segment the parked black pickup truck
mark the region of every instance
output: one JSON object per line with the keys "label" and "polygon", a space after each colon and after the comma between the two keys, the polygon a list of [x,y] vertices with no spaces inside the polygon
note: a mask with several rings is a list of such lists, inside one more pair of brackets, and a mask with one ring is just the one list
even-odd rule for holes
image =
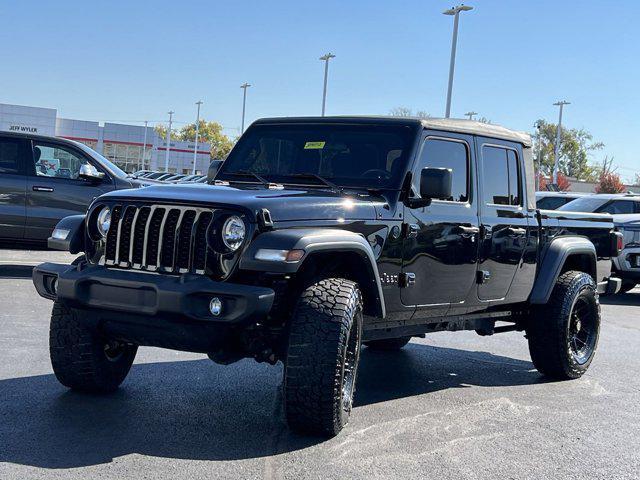
{"label": "parked black pickup truck", "polygon": [[401,349],[411,337],[444,330],[473,330],[482,335],[517,330],[526,332],[533,363],[542,374],[559,379],[579,378],[591,363],[598,339],[600,318],[598,294],[618,291],[621,281],[610,276],[611,257],[617,255],[620,239],[608,215],[551,212],[536,211],[530,137],[504,128],[463,120],[329,117],[258,120],[247,130],[217,173],[214,188],[207,185],[158,186],[103,195],[92,204],[85,216],[73,216],[59,222],[49,246],[83,254],[73,265],[43,264],[34,270],[33,280],[39,294],[55,301],[51,321],[50,351],[54,372],[61,383],[78,391],[103,392],[115,390],[127,375],[140,344],[209,354],[213,361],[226,364],[248,356],[260,361],[284,363],[284,399],[287,421],[294,430],[335,436],[347,422],[352,408],[361,345],[380,350]]}
{"label": "parked black pickup truck", "polygon": [[39,243],[45,244],[58,221],[69,215],[86,212],[87,208],[96,197],[113,190],[138,187],[154,182],[140,181],[132,178],[101,155],[83,144],[62,138],[11,132],[0,132],[0,241]]}

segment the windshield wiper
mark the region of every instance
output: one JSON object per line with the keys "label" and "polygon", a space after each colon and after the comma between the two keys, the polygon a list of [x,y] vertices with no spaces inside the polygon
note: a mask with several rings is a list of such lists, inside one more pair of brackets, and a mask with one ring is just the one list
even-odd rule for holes
{"label": "windshield wiper", "polygon": [[225,172],[226,175],[230,175],[248,177],[252,177],[258,180],[259,182],[268,187],[271,183],[263,177],[253,172],[245,170],[238,170],[240,171],[230,172]]}
{"label": "windshield wiper", "polygon": [[325,178],[319,175],[312,173],[297,173],[288,175],[287,176],[295,178],[300,178],[315,179],[323,183],[330,188],[335,191],[339,193],[343,193],[343,188],[339,186]]}

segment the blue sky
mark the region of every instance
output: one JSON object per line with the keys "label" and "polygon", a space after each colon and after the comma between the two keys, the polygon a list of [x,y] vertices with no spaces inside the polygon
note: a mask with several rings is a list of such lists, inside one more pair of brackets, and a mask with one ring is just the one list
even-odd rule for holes
{"label": "blue sky", "polygon": [[[320,114],[322,86],[322,63],[317,58],[329,50],[338,56],[331,62],[327,114],[387,114],[394,106],[408,106],[440,117],[444,112],[452,20],[440,13],[454,3],[439,0],[245,1],[138,2],[112,0],[108,2],[0,0],[0,66],[0,102],[57,108],[60,116],[99,121],[162,121],[170,108],[179,122],[194,121],[196,100],[203,98],[203,117],[221,122],[230,134],[236,134],[240,124],[242,82],[249,82],[247,121],[264,116]],[[613,155],[622,175],[630,180],[640,168],[636,139],[640,125],[640,41],[637,36],[640,1],[526,1],[468,0],[476,9],[461,16],[452,116],[461,116],[470,109],[504,126],[530,131],[537,117],[557,122],[556,100],[565,98],[573,103],[565,109],[564,125],[586,128],[607,146],[592,159],[598,162],[604,154]]]}

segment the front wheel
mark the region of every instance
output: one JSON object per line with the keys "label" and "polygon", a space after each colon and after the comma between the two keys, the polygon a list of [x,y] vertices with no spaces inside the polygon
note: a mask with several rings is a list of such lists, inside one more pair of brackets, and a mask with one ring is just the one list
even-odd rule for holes
{"label": "front wheel", "polygon": [[106,393],[116,390],[126,377],[135,358],[137,346],[123,343],[104,338],[86,324],[86,319],[82,317],[88,313],[67,306],[59,302],[55,302],[52,311],[50,327],[50,356],[53,370],[60,383],[74,390],[96,393]]}
{"label": "front wheel", "polygon": [[595,354],[599,336],[600,322],[600,307],[595,282],[591,276],[582,272],[570,271],[561,275],[558,279],[547,304],[539,307],[534,313],[526,330],[531,358],[536,369],[546,376],[558,379],[575,379],[583,375],[589,367]]}
{"label": "front wheel", "polygon": [[339,278],[328,278],[313,284],[304,290],[298,301],[290,323],[289,340],[284,375],[284,398],[287,423],[292,430],[305,433],[334,436],[347,424],[352,409],[361,345],[362,319],[362,298],[357,283]]}

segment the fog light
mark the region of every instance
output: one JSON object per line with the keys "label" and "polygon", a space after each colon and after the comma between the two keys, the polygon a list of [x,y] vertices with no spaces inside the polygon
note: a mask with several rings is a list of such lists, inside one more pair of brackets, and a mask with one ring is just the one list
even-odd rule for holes
{"label": "fog light", "polygon": [[210,302],[209,307],[211,314],[215,316],[219,316],[222,311],[222,303],[220,299],[216,297],[213,297]]}

